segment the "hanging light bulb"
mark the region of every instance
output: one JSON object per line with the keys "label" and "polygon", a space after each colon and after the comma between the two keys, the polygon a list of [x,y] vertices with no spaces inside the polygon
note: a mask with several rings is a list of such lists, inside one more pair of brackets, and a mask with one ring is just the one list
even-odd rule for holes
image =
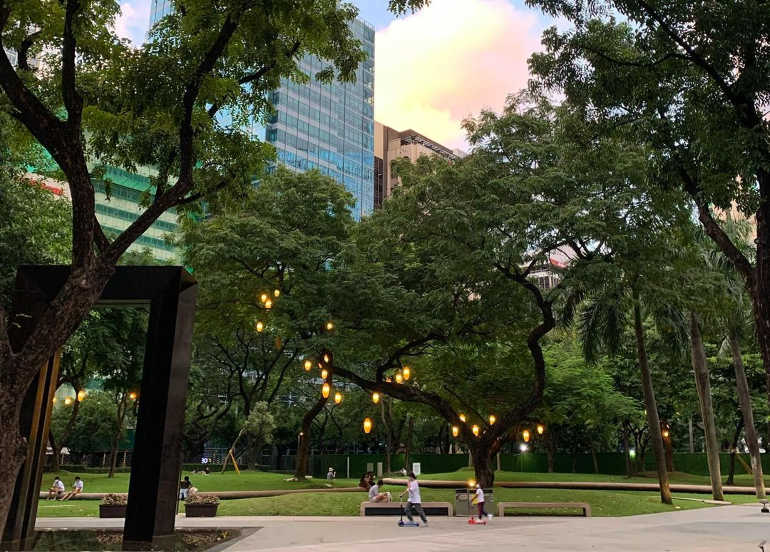
{"label": "hanging light bulb", "polygon": [[262,293],[260,297],[260,301],[263,303],[264,303],[268,300],[268,296],[266,293]]}
{"label": "hanging light bulb", "polygon": [[264,305],[266,309],[271,309],[272,307],[272,300],[268,299],[265,301]]}
{"label": "hanging light bulb", "polygon": [[262,332],[264,328],[264,325],[262,321],[257,321],[256,325],[255,326],[257,332]]}
{"label": "hanging light bulb", "polygon": [[465,414],[461,413],[460,415],[459,413],[459,418],[462,422],[466,422],[466,418]]}
{"label": "hanging light bulb", "polygon": [[372,400],[374,404],[378,404],[380,400],[380,394],[377,392],[373,392],[372,395]]}
{"label": "hanging light bulb", "polygon": [[71,397],[66,397],[64,401],[64,404],[67,405],[71,405],[72,403],[73,402]]}
{"label": "hanging light bulb", "polygon": [[474,436],[478,436],[480,432],[480,429],[478,425],[474,424],[472,427],[472,431],[474,435]]}
{"label": "hanging light bulb", "polygon": [[342,401],[343,397],[341,393],[340,392],[336,392],[334,396],[334,400],[335,404],[340,404]]}
{"label": "hanging light bulb", "polygon": [[490,414],[492,415],[489,415],[489,423],[490,425],[494,425],[496,422],[496,417],[494,414]]}
{"label": "hanging light bulb", "polygon": [[304,362],[304,370],[309,372],[312,368],[312,361],[308,359],[307,358]]}
{"label": "hanging light bulb", "polygon": [[322,379],[327,379],[328,375],[328,370],[325,368],[324,367],[321,371],[321,375]]}
{"label": "hanging light bulb", "polygon": [[526,443],[528,443],[530,441],[531,435],[529,430],[527,429],[525,429],[522,433],[522,437],[525,442]]}
{"label": "hanging light bulb", "polygon": [[367,417],[366,417],[363,422],[363,427],[364,433],[368,434],[371,432],[372,426],[373,424],[371,419]]}
{"label": "hanging light bulb", "polygon": [[78,402],[82,402],[86,397],[87,394],[85,390],[79,390],[77,394],[77,398]]}
{"label": "hanging light bulb", "polygon": [[129,398],[132,400],[136,400],[138,395],[137,394],[137,393],[132,391],[132,392],[129,393]]}
{"label": "hanging light bulb", "polygon": [[538,424],[536,428],[538,435],[543,435],[545,428],[543,424]]}
{"label": "hanging light bulb", "polygon": [[52,398],[52,402],[54,405],[57,401],[57,398],[55,397]]}
{"label": "hanging light bulb", "polygon": [[409,380],[411,376],[411,370],[409,366],[404,366],[402,369],[402,373],[404,380]]}
{"label": "hanging light bulb", "polygon": [[668,438],[670,434],[668,429],[664,429],[662,433],[663,438],[668,439]]}
{"label": "hanging light bulb", "polygon": [[275,298],[278,298],[280,296],[281,292],[279,289],[275,289],[273,293]]}
{"label": "hanging light bulb", "polygon": [[459,434],[459,427],[455,425],[456,426],[452,426],[452,433],[453,437],[457,437]]}
{"label": "hanging light bulb", "polygon": [[322,394],[323,398],[328,398],[330,393],[331,387],[329,383],[325,382],[322,387]]}
{"label": "hanging light bulb", "polygon": [[324,362],[328,364],[329,363],[331,359],[329,354],[328,353],[324,353],[323,358]]}
{"label": "hanging light bulb", "polygon": [[476,485],[476,481],[473,479],[469,479],[467,482],[468,488],[474,488]]}
{"label": "hanging light bulb", "polygon": [[402,374],[400,373],[402,372],[397,372],[394,377],[395,377],[395,382],[398,384],[402,384],[404,379]]}
{"label": "hanging light bulb", "polygon": [[334,323],[331,321],[327,321],[325,325],[326,330],[328,331],[332,331],[334,328]]}

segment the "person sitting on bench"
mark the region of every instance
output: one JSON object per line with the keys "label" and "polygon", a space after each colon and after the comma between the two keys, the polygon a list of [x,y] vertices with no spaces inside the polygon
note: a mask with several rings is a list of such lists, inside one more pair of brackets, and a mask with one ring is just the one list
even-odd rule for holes
{"label": "person sitting on bench", "polygon": [[379,480],[376,484],[372,485],[369,489],[369,493],[368,494],[370,502],[391,502],[391,492],[380,492],[380,489],[383,484],[383,480]]}
{"label": "person sitting on bench", "polygon": [[48,500],[60,499],[64,496],[65,492],[65,488],[63,483],[57,475],[48,493]]}
{"label": "person sitting on bench", "polygon": [[74,482],[72,486],[72,490],[65,495],[61,500],[68,500],[74,496],[81,493],[84,487],[83,480],[78,476],[76,476]]}

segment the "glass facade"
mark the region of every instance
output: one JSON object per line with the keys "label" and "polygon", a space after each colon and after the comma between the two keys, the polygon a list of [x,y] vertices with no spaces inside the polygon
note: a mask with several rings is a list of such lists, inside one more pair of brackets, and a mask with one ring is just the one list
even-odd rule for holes
{"label": "glass facade", "polygon": [[[371,213],[374,207],[374,28],[358,19],[350,24],[353,32],[369,57],[357,68],[355,83],[333,82],[327,85],[318,81],[312,76],[327,65],[314,56],[306,56],[299,61],[300,69],[311,77],[307,83],[302,84],[283,78],[280,87],[269,95],[277,113],[264,125],[254,125],[250,130],[256,137],[275,145],[278,162],[294,170],[302,171],[316,169],[340,182],[356,199],[354,214],[356,220]],[[151,24],[171,10],[170,0],[152,0]]]}

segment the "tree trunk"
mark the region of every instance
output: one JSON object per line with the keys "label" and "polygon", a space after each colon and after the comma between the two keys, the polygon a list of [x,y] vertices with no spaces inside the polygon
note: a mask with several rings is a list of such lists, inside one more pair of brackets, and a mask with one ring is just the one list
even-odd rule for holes
{"label": "tree trunk", "polygon": [[547,462],[547,467],[548,473],[554,473],[554,466],[555,446],[553,438],[552,431],[548,431],[547,434],[546,446]]}
{"label": "tree trunk", "polygon": [[309,456],[310,450],[312,422],[321,411],[328,400],[321,395],[318,401],[305,414],[303,418],[300,442],[298,449],[295,474],[295,478],[300,481],[305,480],[309,470]]}
{"label": "tree trunk", "polygon": [[754,272],[753,285],[749,291],[752,301],[752,308],[755,321],[755,329],[766,375],[766,391],[770,405],[770,172],[765,168],[760,168],[757,172],[760,196],[759,208],[756,212],[756,268]]}
{"label": "tree trunk", "polygon": [[733,439],[731,443],[730,454],[730,461],[728,477],[726,483],[728,485],[734,485],[735,465],[735,460],[737,452],[737,446],[741,431],[743,428],[743,421],[744,420],[740,419],[736,424],[736,428]]}
{"label": "tree trunk", "polygon": [[26,455],[26,442],[19,433],[20,421],[20,414],[22,401],[8,392],[7,388],[0,386],[0,419],[3,423],[3,429],[0,433],[0,480],[6,490],[6,497],[0,501],[0,538],[2,540],[11,502],[11,496],[20,470]]}
{"label": "tree trunk", "polygon": [[693,430],[692,415],[688,419],[688,435],[689,449],[689,453],[694,454],[694,434]]}
{"label": "tree trunk", "polygon": [[630,456],[629,445],[628,432],[625,426],[622,431],[622,440],[623,444],[626,475],[631,478],[632,473],[632,469]]}
{"label": "tree trunk", "polygon": [[414,426],[414,416],[409,416],[407,427],[407,435],[405,448],[404,466],[408,473],[412,471],[410,461],[410,456],[412,443],[412,439]]}
{"label": "tree trunk", "polygon": [[736,377],[737,392],[744,423],[747,444],[749,449],[755,489],[757,498],[762,500],[766,497],[757,430],[754,423],[751,398],[741,354],[739,338],[735,329],[731,329],[728,339],[730,344]]}
{"label": "tree trunk", "polygon": [[53,473],[58,473],[60,470],[60,447],[58,447],[52,430],[49,429],[49,443],[51,447],[52,451],[50,461],[48,464],[48,470]]}
{"label": "tree trunk", "polygon": [[674,471],[673,454],[673,449],[671,437],[670,432],[668,437],[664,439],[664,443],[666,455],[666,468],[668,473],[672,473]]}
{"label": "tree trunk", "polygon": [[708,367],[698,319],[695,312],[690,312],[690,321],[691,356],[702,420],[704,425],[706,451],[712,489],[712,495],[715,500],[724,500],[722,489],[720,460],[719,455],[720,448],[717,439],[716,427],[712,402]]}
{"label": "tree trunk", "polygon": [[593,443],[591,443],[590,448],[594,472],[596,474],[600,473],[599,472],[599,468],[598,459],[596,452],[595,447]]}
{"label": "tree trunk", "polygon": [[655,459],[662,503],[672,504],[672,499],[668,475],[666,470],[664,449],[657,407],[650,370],[648,364],[638,291],[634,288],[633,293],[634,304],[633,311],[638,358],[639,362],[647,416],[647,420]]}
{"label": "tree trunk", "polygon": [[493,487],[495,477],[494,473],[491,448],[487,445],[483,443],[474,443],[470,448],[471,454],[473,458],[473,464],[476,482],[484,489]]}
{"label": "tree trunk", "polygon": [[[390,413],[390,403],[387,398],[383,397],[380,402],[380,409],[381,417],[385,431],[386,440],[385,441],[385,467],[384,469],[385,473],[392,473],[392,467],[393,435],[392,419]],[[385,404],[387,400],[388,404],[387,410]]]}

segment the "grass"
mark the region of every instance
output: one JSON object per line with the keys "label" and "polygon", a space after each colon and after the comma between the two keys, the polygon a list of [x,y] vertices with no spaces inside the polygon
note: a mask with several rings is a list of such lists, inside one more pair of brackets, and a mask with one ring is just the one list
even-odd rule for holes
{"label": "grass", "polygon": [[[236,472],[214,473],[207,475],[184,472],[181,476],[189,476],[193,484],[200,492],[219,491],[244,490],[310,489],[327,487],[328,482],[324,479],[316,478],[300,482],[284,481],[292,475],[266,472],[243,470],[239,476]],[[61,471],[57,473],[47,473],[43,475],[41,490],[46,490],[57,474],[68,488],[76,475],[80,475],[84,481],[84,492],[102,493],[117,492],[128,492],[130,473],[116,473],[113,478],[108,478],[106,474],[82,474]],[[332,487],[356,487],[359,479],[336,479],[331,482]]]}
{"label": "grass", "polygon": [[[571,490],[539,489],[495,489],[495,501],[562,502],[589,502],[594,516],[625,516],[700,508],[711,506],[702,502],[687,500],[675,500],[674,506],[662,505],[658,492]],[[361,493],[310,493],[245,499],[223,500],[218,508],[218,516],[358,516],[360,503],[367,498],[363,490]],[[46,517],[98,516],[98,500],[61,502],[41,500],[39,504],[38,516]],[[454,491],[446,489],[422,489],[423,500],[453,502]],[[734,502],[754,502],[753,497],[749,496],[729,497]],[[675,497],[685,497],[703,499],[709,496],[681,493],[675,493]],[[531,512],[517,510],[516,514],[548,514],[545,510],[536,510]],[[400,487],[390,487],[390,491],[400,492]]]}
{"label": "grass", "polygon": [[[495,501],[587,502],[591,504],[594,516],[623,516],[707,507],[703,502],[687,500],[676,501],[674,506],[662,505],[657,492],[495,488]],[[351,516],[358,515],[360,502],[366,500],[366,494],[363,490],[359,493],[310,493],[221,501],[218,515],[244,515]],[[244,470],[240,475],[230,472],[205,475],[187,473],[196,487],[202,491],[302,489],[326,488],[328,483],[325,479],[313,479],[302,482],[285,481],[290,475]],[[496,481],[579,481],[656,482],[655,474],[644,474],[630,478],[619,476],[597,474],[497,472]],[[98,500],[84,500],[63,502],[40,500],[38,511],[39,517],[98,516]],[[110,479],[104,474],[83,474],[86,492],[127,492],[130,474],[121,473]],[[452,473],[423,474],[422,479],[465,481],[473,475],[472,470],[465,468]],[[432,489],[422,488],[423,500],[453,502],[455,493],[450,489]],[[670,475],[673,483],[709,484],[708,477],[676,472]],[[727,500],[736,503],[756,502],[752,495],[728,495]],[[355,487],[359,480],[337,479],[330,483],[334,487]],[[736,475],[736,484],[750,486],[752,482],[750,475]],[[675,493],[675,497],[685,497],[703,499],[711,497],[701,494]],[[67,486],[76,474],[61,471],[60,475]],[[42,487],[44,490],[56,474],[45,474]],[[402,491],[401,487],[389,487],[395,496]]]}

